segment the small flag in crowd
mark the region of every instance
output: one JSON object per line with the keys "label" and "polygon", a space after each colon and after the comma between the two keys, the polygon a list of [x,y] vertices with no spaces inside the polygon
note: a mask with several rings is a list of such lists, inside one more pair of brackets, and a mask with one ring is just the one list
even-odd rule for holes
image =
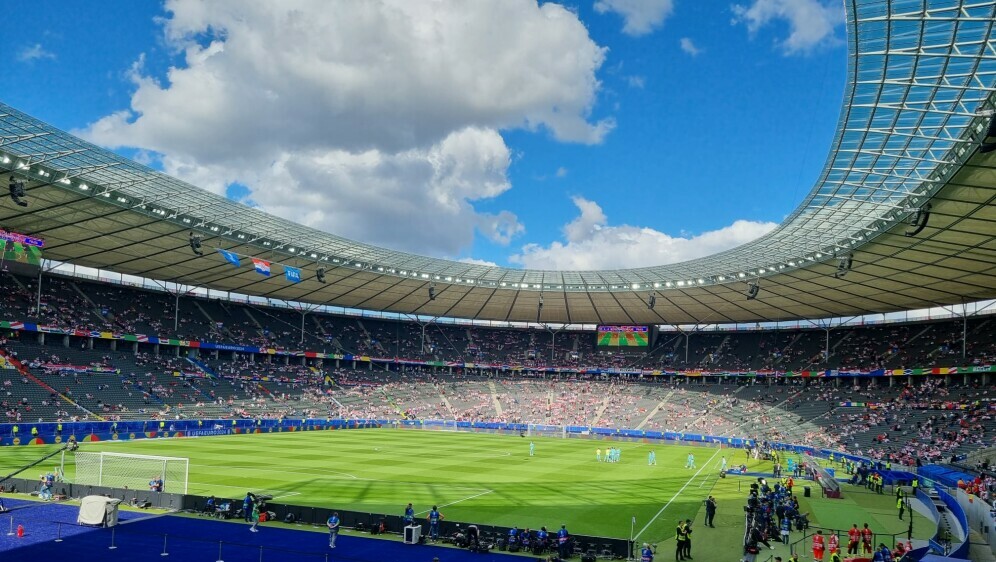
{"label": "small flag in crowd", "polygon": [[301,282],[301,269],[288,266],[284,266],[285,276],[288,281],[295,283]]}
{"label": "small flag in crowd", "polygon": [[255,271],[265,276],[270,276],[270,262],[265,261],[257,258],[251,258],[255,268]]}
{"label": "small flag in crowd", "polygon": [[238,255],[233,252],[218,248],[218,250],[224,258],[227,261],[236,267],[240,267],[241,263]]}

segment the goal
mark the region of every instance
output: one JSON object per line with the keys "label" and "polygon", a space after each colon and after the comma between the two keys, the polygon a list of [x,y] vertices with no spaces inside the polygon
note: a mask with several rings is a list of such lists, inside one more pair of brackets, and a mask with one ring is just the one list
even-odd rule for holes
{"label": "goal", "polygon": [[555,437],[562,438],[568,438],[570,435],[565,425],[550,425],[528,424],[527,428],[526,435],[531,436]]}
{"label": "goal", "polygon": [[170,457],[106,452],[75,452],[76,471],[74,483],[78,484],[142,490],[149,489],[151,481],[161,478],[163,483],[163,492],[182,494],[187,494],[189,463],[189,458]]}

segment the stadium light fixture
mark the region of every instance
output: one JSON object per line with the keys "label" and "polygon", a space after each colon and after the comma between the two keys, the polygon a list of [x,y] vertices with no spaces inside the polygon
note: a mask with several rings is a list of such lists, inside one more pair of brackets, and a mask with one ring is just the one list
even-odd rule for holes
{"label": "stadium light fixture", "polygon": [[656,294],[652,292],[649,296],[647,301],[647,305],[648,309],[652,310],[655,308],[656,302]]}
{"label": "stadium light fixture", "polygon": [[436,293],[435,284],[431,283],[428,288],[428,296],[430,301],[434,301],[436,297]]}

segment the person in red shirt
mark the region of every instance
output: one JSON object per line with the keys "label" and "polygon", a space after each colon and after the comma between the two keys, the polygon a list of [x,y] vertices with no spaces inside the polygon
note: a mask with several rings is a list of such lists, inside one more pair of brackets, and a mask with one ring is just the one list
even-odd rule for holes
{"label": "person in red shirt", "polygon": [[873,551],[872,541],[873,539],[873,533],[866,522],[861,532],[862,534],[863,541],[862,549],[864,554],[871,554]]}
{"label": "person in red shirt", "polygon": [[839,551],[839,537],[836,532],[837,531],[832,531],[828,538],[828,549],[831,554]]}
{"label": "person in red shirt", "polygon": [[816,534],[812,538],[813,544],[812,542],[813,556],[817,562],[822,562],[825,549],[825,540],[821,530],[817,530]]}
{"label": "person in red shirt", "polygon": [[848,532],[848,540],[849,538],[847,554],[858,554],[858,546],[862,536],[861,532],[858,528],[857,524],[854,524],[852,528]]}

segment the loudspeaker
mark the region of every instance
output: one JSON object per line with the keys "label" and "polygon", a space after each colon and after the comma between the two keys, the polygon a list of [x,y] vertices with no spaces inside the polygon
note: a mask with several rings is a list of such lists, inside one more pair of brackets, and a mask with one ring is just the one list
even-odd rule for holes
{"label": "loudspeaker", "polygon": [[296,520],[296,516],[292,513],[287,513],[287,514],[284,519],[284,523],[293,524]]}

